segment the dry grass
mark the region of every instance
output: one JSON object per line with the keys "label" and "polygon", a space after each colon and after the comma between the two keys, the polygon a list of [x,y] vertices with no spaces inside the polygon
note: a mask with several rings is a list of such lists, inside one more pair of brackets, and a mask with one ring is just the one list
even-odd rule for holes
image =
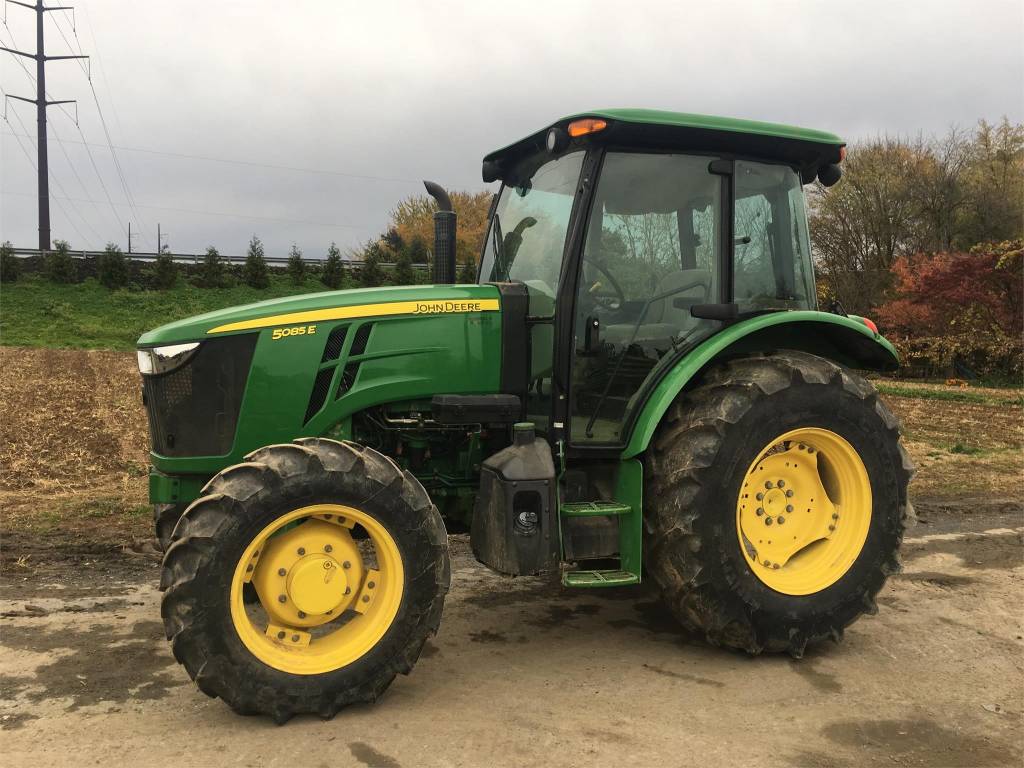
{"label": "dry grass", "polygon": [[37,349],[0,348],[0,498],[4,529],[60,530],[63,534],[74,530],[112,528],[111,534],[148,532],[149,521],[139,508],[146,504],[147,441],[145,416],[141,404],[139,377],[133,355],[122,352]]}
{"label": "dry grass", "polygon": [[[151,534],[146,485],[148,438],[135,359],[131,353],[119,352],[0,347],[0,523],[4,531],[112,542]],[[917,499],[1019,499],[1024,495],[1024,410],[1021,406],[1021,390],[962,389],[943,385],[879,381],[885,399],[905,424],[907,446],[919,469],[912,488]],[[940,395],[943,391],[976,393],[983,402],[950,401]]]}

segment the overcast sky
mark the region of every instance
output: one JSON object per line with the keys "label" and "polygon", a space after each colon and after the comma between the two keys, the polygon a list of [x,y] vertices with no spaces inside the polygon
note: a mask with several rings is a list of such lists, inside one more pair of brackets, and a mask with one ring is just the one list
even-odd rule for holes
{"label": "overcast sky", "polygon": [[[76,6],[77,40],[64,13],[47,13],[47,53],[58,56],[79,45],[90,56],[93,81],[135,208],[128,206],[84,72],[74,60],[47,64],[47,89],[53,99],[77,98],[80,132],[71,118],[51,106],[50,152],[53,235],[77,246],[100,247],[110,239],[126,247],[125,227],[131,219],[136,250],[154,250],[158,221],[175,252],[197,252],[214,243],[223,253],[241,254],[253,232],[264,240],[268,254],[284,254],[294,242],[308,255],[321,255],[332,240],[346,248],[380,232],[397,200],[422,191],[418,179],[428,178],[455,189],[481,189],[480,160],[484,154],[570,113],[605,107],[646,107],[760,119],[826,129],[853,140],[883,133],[942,133],[955,124],[969,128],[980,118],[1024,121],[1024,4],[1021,0],[805,2],[569,2],[345,2],[338,0],[261,2],[52,0]],[[36,173],[11,132],[33,134],[19,140],[34,160],[34,106],[9,101],[0,139],[0,237],[29,248],[37,244]],[[0,45],[34,49],[34,12],[8,3]],[[0,83],[4,92],[34,97],[34,86],[13,56],[0,52]]]}

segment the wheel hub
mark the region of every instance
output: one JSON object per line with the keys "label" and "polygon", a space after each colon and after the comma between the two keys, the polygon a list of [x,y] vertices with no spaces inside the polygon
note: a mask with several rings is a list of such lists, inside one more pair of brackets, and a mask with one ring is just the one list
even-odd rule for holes
{"label": "wheel hub", "polygon": [[870,481],[863,463],[853,446],[838,434],[825,429],[808,427],[787,432],[765,447],[749,468],[742,482],[737,505],[737,531],[743,553],[754,574],[766,585],[784,594],[805,595],[822,590],[841,578],[856,559],[865,541],[872,514]]}
{"label": "wheel hub", "polygon": [[362,558],[343,518],[310,519],[269,539],[258,556],[251,579],[259,597],[273,624],[294,627],[314,627],[331,621],[353,604],[366,575]]}
{"label": "wheel hub", "polygon": [[329,556],[320,554],[303,556],[287,574],[286,594],[299,610],[308,614],[324,614],[338,608],[343,600],[347,589],[352,593],[340,564]]}
{"label": "wheel hub", "polygon": [[822,483],[818,469],[818,454],[814,449],[801,444],[792,444],[789,449],[768,455],[756,464],[745,480],[740,502],[740,524],[742,532],[755,550],[757,562],[764,567],[777,569],[785,566],[792,556],[814,542],[829,537],[835,529],[833,516],[835,509]]}

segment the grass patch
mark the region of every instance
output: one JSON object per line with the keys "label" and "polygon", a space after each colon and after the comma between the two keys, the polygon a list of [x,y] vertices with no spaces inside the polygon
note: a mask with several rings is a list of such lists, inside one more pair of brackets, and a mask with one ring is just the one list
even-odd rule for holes
{"label": "grass patch", "polygon": [[985,452],[983,448],[963,444],[958,442],[953,445],[949,448],[949,452],[954,454],[971,455],[979,455]]}
{"label": "grass patch", "polygon": [[990,394],[961,389],[940,389],[920,387],[876,381],[875,386],[878,392],[884,395],[909,398],[990,405],[1024,405],[1024,395],[1006,396],[996,396]]}
{"label": "grass patch", "polygon": [[318,280],[310,279],[298,287],[286,276],[272,275],[268,289],[260,290],[241,285],[220,289],[204,289],[193,286],[180,279],[175,288],[167,291],[147,290],[108,290],[91,278],[80,284],[56,285],[37,276],[28,276],[16,283],[4,284],[0,292],[0,343],[11,346],[130,350],[143,332],[176,320],[218,309],[280,297],[327,290]]}

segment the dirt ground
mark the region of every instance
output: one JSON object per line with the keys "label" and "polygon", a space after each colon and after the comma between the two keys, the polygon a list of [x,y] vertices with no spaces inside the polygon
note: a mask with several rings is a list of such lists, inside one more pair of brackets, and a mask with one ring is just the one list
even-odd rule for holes
{"label": "dirt ground", "polygon": [[907,425],[907,446],[921,469],[911,488],[920,521],[904,544],[905,571],[885,585],[878,614],[851,625],[843,642],[814,648],[802,659],[745,656],[712,648],[680,631],[651,589],[570,591],[538,579],[503,580],[475,563],[463,536],[452,537],[454,580],[439,635],[430,641],[411,676],[399,678],[377,704],[348,709],[330,722],[303,716],[280,728],[261,718],[242,718],[199,692],[170,655],[159,618],[158,559],[152,549],[145,493],[146,439],[132,357],[121,353],[0,349],[0,467],[0,765],[191,765],[514,766],[538,764],[652,766],[1020,766],[1024,761],[1024,502],[1021,485],[1022,408],[996,389],[990,401],[966,403],[914,397],[886,397]]}

